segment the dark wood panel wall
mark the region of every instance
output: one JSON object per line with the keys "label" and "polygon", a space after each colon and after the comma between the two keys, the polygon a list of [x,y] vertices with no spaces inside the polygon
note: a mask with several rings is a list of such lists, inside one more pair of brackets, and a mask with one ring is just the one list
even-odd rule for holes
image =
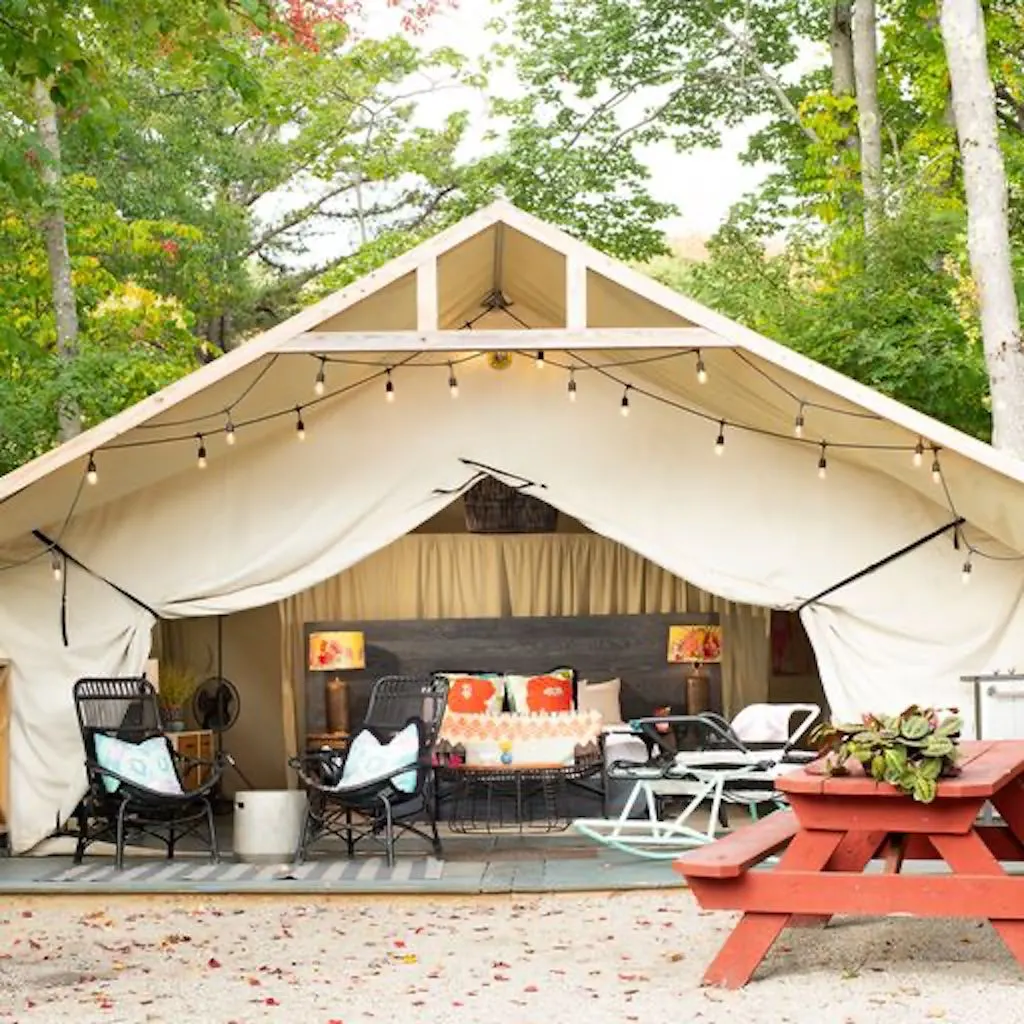
{"label": "dark wood panel wall", "polygon": [[[490,671],[523,674],[540,673],[565,664],[576,669],[579,678],[595,682],[617,677],[622,679],[622,706],[624,718],[642,717],[667,704],[678,714],[685,710],[685,677],[690,667],[666,662],[669,625],[678,624],[718,624],[718,614],[679,614],[368,621],[334,621],[307,623],[304,627],[304,649],[308,651],[310,633],[327,630],[359,630],[365,635],[367,668],[342,674],[349,684],[350,720],[354,726],[363,720],[372,681],[387,674],[416,675],[439,671]],[[332,674],[306,669],[306,732],[322,732],[325,727],[324,683]],[[719,665],[709,666],[713,708],[721,712],[721,678]]]}

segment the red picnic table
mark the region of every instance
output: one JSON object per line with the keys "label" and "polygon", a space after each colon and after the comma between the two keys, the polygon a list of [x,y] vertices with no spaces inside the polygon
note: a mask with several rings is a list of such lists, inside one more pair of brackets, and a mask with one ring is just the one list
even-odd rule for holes
{"label": "red picnic table", "polygon": [[[999,861],[1024,861],[1024,741],[981,741],[961,743],[960,775],[940,781],[934,802],[917,803],[887,783],[879,783],[859,772],[829,778],[819,761],[778,779],[778,789],[786,793],[792,810],[776,812],[715,842],[682,855],[675,863],[703,909],[741,910],[744,914],[703,976],[705,984],[737,989],[747,983],[785,926],[822,926],[835,914],[880,916],[894,913],[941,917],[988,918],[1018,961],[1024,966],[1024,878],[1009,877]],[[942,874],[903,874],[904,860],[944,860],[951,872]],[[990,799],[1005,825],[979,824],[980,812]],[[775,866],[749,870],[781,850],[785,850]],[[883,859],[883,873],[864,874],[869,861]]]}

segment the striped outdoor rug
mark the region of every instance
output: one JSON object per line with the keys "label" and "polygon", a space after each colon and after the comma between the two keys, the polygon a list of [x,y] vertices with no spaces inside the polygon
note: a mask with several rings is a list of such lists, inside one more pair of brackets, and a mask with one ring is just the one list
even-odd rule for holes
{"label": "striped outdoor rug", "polygon": [[286,864],[258,864],[227,862],[216,864],[196,860],[129,862],[120,873],[110,861],[74,866],[40,878],[39,882],[88,883],[133,887],[151,884],[174,886],[180,884],[187,887],[189,883],[246,885],[294,881],[309,883],[336,883],[343,887],[358,883],[409,882],[441,879],[444,863],[434,858],[402,858],[390,869],[384,857],[373,858],[312,860],[297,866]]}

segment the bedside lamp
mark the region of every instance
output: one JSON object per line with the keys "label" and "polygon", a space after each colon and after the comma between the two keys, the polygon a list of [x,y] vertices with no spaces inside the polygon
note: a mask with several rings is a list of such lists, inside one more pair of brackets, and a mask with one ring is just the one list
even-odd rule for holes
{"label": "bedside lamp", "polygon": [[668,652],[667,660],[671,664],[691,664],[694,670],[686,677],[686,709],[688,714],[697,715],[710,710],[710,679],[704,665],[721,662],[722,642],[721,625],[675,625],[669,627]]}
{"label": "bedside lamp", "polygon": [[365,668],[365,645],[364,634],[360,632],[331,631],[311,633],[309,639],[308,666],[311,671],[333,673],[326,678],[324,696],[326,729],[328,733],[348,733],[349,727],[348,683],[336,673]]}

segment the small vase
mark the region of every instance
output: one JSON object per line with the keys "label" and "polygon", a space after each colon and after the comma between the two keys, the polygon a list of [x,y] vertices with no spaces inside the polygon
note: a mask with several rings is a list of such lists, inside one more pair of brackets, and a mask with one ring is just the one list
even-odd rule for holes
{"label": "small vase", "polygon": [[163,708],[163,727],[165,732],[179,732],[184,731],[185,727],[183,709],[179,708]]}

